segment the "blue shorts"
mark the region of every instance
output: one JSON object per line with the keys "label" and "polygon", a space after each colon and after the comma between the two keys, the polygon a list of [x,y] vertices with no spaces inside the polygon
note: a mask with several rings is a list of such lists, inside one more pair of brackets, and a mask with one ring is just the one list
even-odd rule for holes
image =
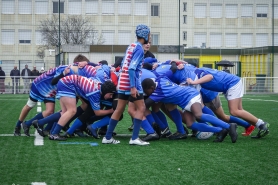
{"label": "blue shorts", "polygon": [[56,97],[59,99],[61,97],[67,97],[76,98],[76,94],[75,90],[74,85],[70,84],[67,85],[60,81],[59,81],[57,85],[57,93]]}
{"label": "blue shorts", "polygon": [[31,90],[29,96],[32,98],[30,99],[36,100],[40,102],[55,102],[55,97],[46,97],[40,94],[39,90],[37,88],[34,84],[35,83],[32,83]]}

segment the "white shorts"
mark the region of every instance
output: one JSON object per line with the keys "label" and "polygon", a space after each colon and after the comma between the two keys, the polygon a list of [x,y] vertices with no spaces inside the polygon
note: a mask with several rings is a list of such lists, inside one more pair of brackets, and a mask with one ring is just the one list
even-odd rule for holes
{"label": "white shorts", "polygon": [[239,98],[242,98],[243,96],[243,87],[242,80],[240,80],[237,84],[232,87],[228,89],[225,95],[225,97],[227,100],[231,100]]}
{"label": "white shorts", "polygon": [[196,96],[190,100],[188,104],[187,104],[183,110],[184,111],[182,112],[187,111],[191,112],[191,106],[195,103],[197,102],[198,103],[202,104],[202,102],[200,94]]}

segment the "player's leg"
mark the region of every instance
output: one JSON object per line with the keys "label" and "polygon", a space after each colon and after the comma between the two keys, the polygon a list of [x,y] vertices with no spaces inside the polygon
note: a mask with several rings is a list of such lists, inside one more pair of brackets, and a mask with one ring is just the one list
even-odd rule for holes
{"label": "player's leg", "polygon": [[62,111],[62,115],[59,120],[52,133],[52,136],[53,140],[64,140],[66,139],[60,136],[59,135],[59,134],[62,128],[65,126],[72,116],[74,116],[76,112],[76,101],[75,97],[70,97],[64,96],[60,98],[60,103]]}
{"label": "player's leg", "polygon": [[[190,101],[187,106],[186,104],[185,110],[187,110],[193,113],[194,117],[195,117],[202,122],[208,122],[217,127],[220,127],[224,129],[229,130],[229,133],[231,137],[233,143],[236,142],[237,139],[236,124],[232,123],[230,125],[223,121],[219,119],[214,116],[208,114],[204,114],[202,111],[202,104],[200,95],[198,95],[190,100]],[[223,141],[222,137],[218,139],[220,139],[220,142]]]}
{"label": "player's leg", "polygon": [[117,140],[116,140],[112,137],[113,133],[113,132],[125,109],[126,105],[128,101],[129,96],[121,93],[119,94],[118,95],[118,103],[116,108],[112,115],[110,121],[109,119],[109,124],[108,129],[106,133],[105,137],[103,137],[102,143],[105,144],[118,144],[121,142]]}
{"label": "player's leg", "polygon": [[[22,124],[24,120],[27,116],[31,109],[37,104],[37,100],[34,99],[30,97],[29,98],[26,104],[22,109],[18,120],[16,124],[15,130],[14,131],[14,135],[16,136],[20,136],[21,134],[20,135],[21,124]],[[28,133],[27,136],[30,136]]]}
{"label": "player's leg", "polygon": [[257,127],[259,131],[257,135],[257,138],[263,137],[267,135],[269,133],[268,126],[269,126],[268,123],[264,122],[263,120],[259,119],[252,114],[247,111],[243,109],[242,104],[242,98],[235,98],[237,99],[228,100],[228,104],[229,110],[231,115],[241,118],[246,121],[252,125]]}
{"label": "player's leg", "polygon": [[139,137],[140,128],[143,120],[145,110],[145,106],[143,94],[141,93],[140,95],[135,98],[134,98],[130,96],[129,101],[128,110],[129,114],[133,117],[133,121],[134,125],[132,136],[129,142],[130,145],[147,145],[150,143],[141,140]]}

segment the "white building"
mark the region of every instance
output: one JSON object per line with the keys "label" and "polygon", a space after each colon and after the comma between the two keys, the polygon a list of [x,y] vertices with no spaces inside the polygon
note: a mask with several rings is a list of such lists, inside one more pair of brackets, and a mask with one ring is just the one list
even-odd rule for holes
{"label": "white building", "polygon": [[[189,48],[194,47],[219,48],[244,48],[266,46],[278,45],[278,1],[273,7],[272,0],[202,0],[60,0],[61,17],[72,15],[81,15],[89,18],[94,26],[97,33],[102,34],[105,39],[105,45],[129,45],[135,38],[134,32],[136,25],[143,23],[151,27],[153,45],[182,45]],[[19,65],[21,70],[25,64],[29,64],[30,68],[35,65],[39,68],[43,66],[47,69],[55,65],[55,59],[54,55],[50,56],[50,52],[46,51],[46,57],[41,58],[36,55],[37,47],[42,44],[41,37],[38,27],[40,21],[53,15],[58,13],[58,0],[0,0],[1,9],[0,10],[0,58],[1,64],[4,70],[9,73],[14,65]],[[274,38],[272,35],[274,30]]]}

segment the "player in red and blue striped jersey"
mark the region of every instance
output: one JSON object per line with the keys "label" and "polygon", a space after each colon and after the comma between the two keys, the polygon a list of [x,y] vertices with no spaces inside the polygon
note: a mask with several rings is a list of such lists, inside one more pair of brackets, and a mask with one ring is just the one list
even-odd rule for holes
{"label": "player in red and blue striped jersey", "polygon": [[88,78],[77,75],[71,75],[60,79],[57,86],[58,92],[57,94],[60,98],[60,103],[62,111],[61,112],[61,116],[59,120],[49,138],[55,140],[65,140],[65,138],[60,136],[59,134],[61,130],[67,123],[76,113],[76,96],[79,96],[86,100],[90,105],[96,116],[104,116],[112,113],[114,109],[105,110],[101,110],[100,107],[101,98],[106,99],[111,99],[116,91],[116,86],[111,81],[107,81],[102,83],[96,78]]}
{"label": "player in red and blue striped jersey", "polygon": [[[30,126],[31,126],[33,121],[41,119],[53,114],[55,105],[55,99],[57,88],[56,84],[58,80],[64,76],[75,74],[83,75],[89,77],[96,75],[96,70],[94,67],[87,65],[89,61],[87,58],[82,55],[78,55],[74,60],[77,66],[68,66],[66,65],[57,67],[48,71],[35,79],[32,83],[31,89],[29,97],[27,104],[23,107],[18,121],[15,130],[14,135],[20,135],[20,124],[22,123],[25,135],[30,136],[29,131]],[[26,117],[31,109],[35,106],[38,101],[40,102],[44,102],[46,106],[46,110],[42,112],[37,114],[36,116],[29,120],[25,122],[23,122]]]}
{"label": "player in red and blue striped jersey", "polygon": [[139,135],[140,128],[145,108],[143,97],[143,91],[140,78],[141,74],[141,68],[144,55],[144,51],[142,45],[148,43],[150,35],[150,29],[145,25],[137,25],[135,33],[137,37],[137,41],[129,45],[127,49],[124,57],[121,64],[121,68],[119,76],[118,85],[118,103],[117,107],[112,116],[109,122],[109,126],[106,134],[101,143],[108,144],[117,144],[121,141],[115,140],[112,136],[113,132],[123,112],[128,101],[133,102],[133,104],[128,106],[128,110],[130,115],[134,118],[134,127],[132,137],[129,142],[129,144],[142,145],[147,145],[150,143],[140,140]]}

